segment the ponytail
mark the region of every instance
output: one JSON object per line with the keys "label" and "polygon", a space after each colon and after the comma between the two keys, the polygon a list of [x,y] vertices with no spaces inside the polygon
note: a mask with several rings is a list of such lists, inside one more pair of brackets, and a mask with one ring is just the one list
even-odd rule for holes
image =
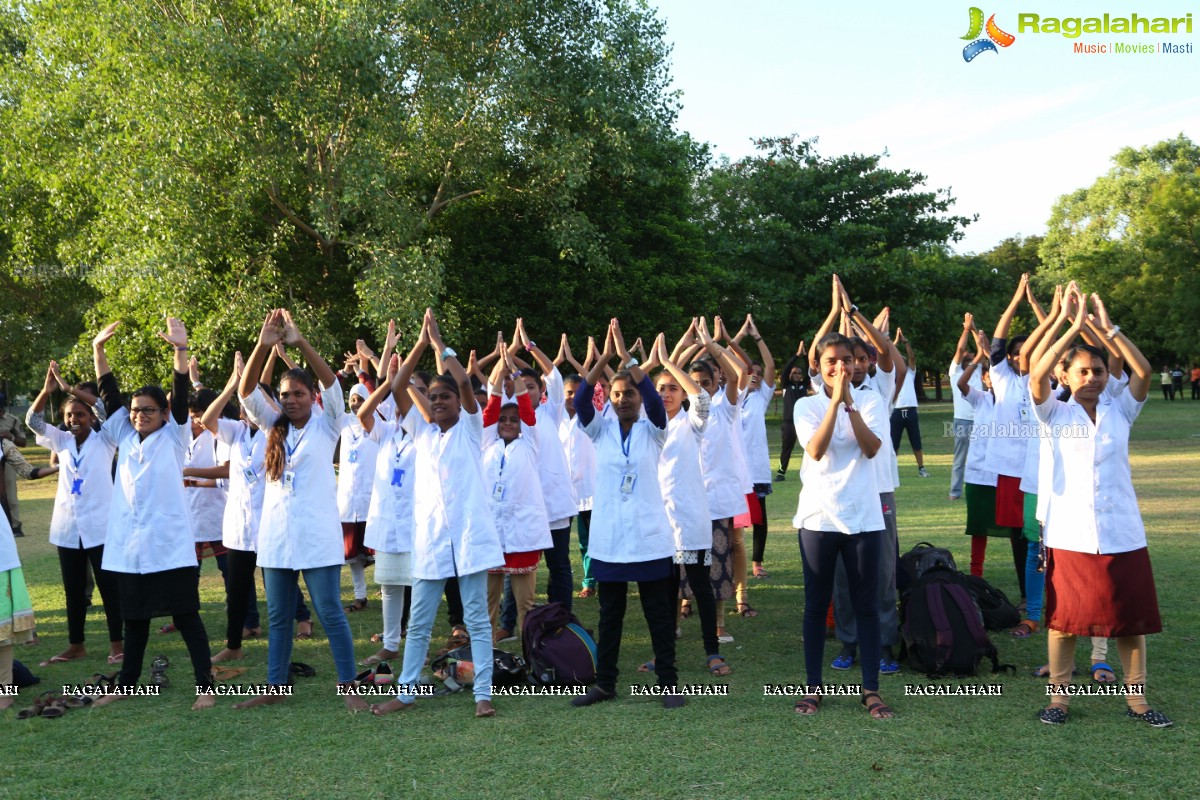
{"label": "ponytail", "polygon": [[285,465],[285,441],[288,427],[290,423],[286,416],[281,413],[272,425],[268,433],[264,459],[265,474],[269,481],[280,481]]}

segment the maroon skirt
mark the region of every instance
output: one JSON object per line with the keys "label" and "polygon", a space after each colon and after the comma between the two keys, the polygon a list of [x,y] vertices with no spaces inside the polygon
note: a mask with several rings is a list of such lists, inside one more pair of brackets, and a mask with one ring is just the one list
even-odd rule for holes
{"label": "maroon skirt", "polygon": [[1020,489],[1021,478],[1017,477],[999,475],[996,490],[996,524],[1002,527],[1023,528],[1024,522],[1024,505],[1023,494]]}
{"label": "maroon skirt", "polygon": [[375,552],[364,546],[366,521],[358,522],[341,522],[344,546],[344,560],[349,561],[361,555],[369,555]]}
{"label": "maroon skirt", "polygon": [[523,574],[535,572],[542,557],[543,550],[505,553],[505,565],[501,568],[488,569],[490,574]]}
{"label": "maroon skirt", "polygon": [[1162,627],[1148,548],[1115,554],[1091,554],[1047,547],[1046,601],[1045,608],[1047,627],[1062,632],[1083,636],[1122,637],[1158,633]]}

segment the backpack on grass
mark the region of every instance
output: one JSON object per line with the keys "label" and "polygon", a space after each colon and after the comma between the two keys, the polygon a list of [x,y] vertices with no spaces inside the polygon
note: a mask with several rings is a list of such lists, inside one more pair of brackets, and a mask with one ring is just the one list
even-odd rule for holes
{"label": "backpack on grass", "polygon": [[899,558],[899,567],[897,571],[897,588],[901,593],[914,583],[926,572],[935,567],[942,567],[952,570],[958,570],[952,553],[947,549],[936,547],[928,542],[919,542],[906,553]]}
{"label": "backpack on grass", "polygon": [[596,679],[597,658],[595,641],[578,619],[558,601],[533,607],[526,614],[522,630],[523,650],[532,681],[540,685],[579,686],[592,684]]}
{"label": "backpack on grass", "polygon": [[[474,683],[475,667],[473,660],[470,643],[452,649],[432,660],[429,666],[435,677],[442,680],[448,692],[457,692]],[[527,673],[526,664],[521,657],[493,647],[493,662],[492,685],[499,687],[521,685],[527,683]]]}
{"label": "backpack on grass", "polygon": [[985,628],[992,631],[1007,630],[1021,623],[1021,615],[1004,593],[981,577],[964,574],[963,578],[968,589],[980,610]]}
{"label": "backpack on grass", "polygon": [[993,673],[1008,670],[1016,671],[1014,665],[1000,665],[997,651],[984,630],[981,613],[970,593],[961,574],[945,568],[935,568],[925,572],[910,588],[901,606],[901,629],[903,640],[901,656],[914,670],[935,678],[948,675],[975,676],[984,657],[991,660]]}

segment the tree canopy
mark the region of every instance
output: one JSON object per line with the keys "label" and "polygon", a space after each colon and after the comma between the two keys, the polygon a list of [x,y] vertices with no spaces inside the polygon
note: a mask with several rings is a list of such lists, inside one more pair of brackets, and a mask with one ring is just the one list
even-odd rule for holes
{"label": "tree canopy", "polygon": [[[99,299],[86,318],[91,327],[121,317],[133,332],[113,344],[137,381],[162,377],[152,332],[165,309],[180,314],[220,373],[272,306],[293,307],[320,349],[333,353],[367,329],[395,317],[413,329],[423,306],[455,298],[447,327],[453,333],[470,307],[486,301],[487,278],[449,262],[483,245],[489,231],[473,229],[471,241],[452,241],[447,234],[470,220],[520,220],[538,233],[538,255],[553,277],[615,269],[614,252],[651,237],[660,220],[588,205],[609,184],[623,182],[626,201],[652,205],[659,190],[676,198],[691,174],[648,166],[668,153],[686,165],[694,147],[671,130],[678,104],[669,92],[662,23],[640,4],[596,0],[478,1],[286,0],[113,0],[62,0],[55,3],[11,3],[0,20],[7,49],[0,64],[0,125],[9,140],[0,150],[0,187],[8,201],[0,242],[6,279],[20,281],[37,268],[82,279]],[[644,269],[650,296],[673,285],[683,263]],[[621,235],[610,238],[608,224],[624,223]]]}
{"label": "tree canopy", "polygon": [[1150,358],[1176,362],[1179,358],[1200,354],[1195,321],[1200,313],[1200,148],[1183,135],[1140,148],[1125,147],[1113,157],[1114,166],[1090,186],[1062,196],[1053,208],[1047,234],[1039,251],[1045,266],[1039,278],[1044,285],[1074,278],[1086,289],[1104,295],[1111,315]]}

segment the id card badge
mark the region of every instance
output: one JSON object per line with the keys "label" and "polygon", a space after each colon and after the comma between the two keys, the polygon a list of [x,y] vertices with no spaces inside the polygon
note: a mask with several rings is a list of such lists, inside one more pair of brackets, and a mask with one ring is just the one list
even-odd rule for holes
{"label": "id card badge", "polygon": [[282,488],[289,493],[294,493],[294,489],[295,475],[294,471],[288,470],[283,472],[282,477]]}
{"label": "id card badge", "polygon": [[1022,422],[1030,422],[1030,410],[1028,404],[1022,403],[1019,407],[1020,418]]}
{"label": "id card badge", "polygon": [[253,486],[258,480],[258,476],[252,468],[248,467],[243,470],[244,477],[247,485]]}
{"label": "id card badge", "polygon": [[72,480],[71,495],[77,496],[81,496],[82,492],[81,491],[83,480],[82,478],[76,478]]}
{"label": "id card badge", "polygon": [[402,489],[405,470],[400,468],[394,468],[392,473],[391,486]]}
{"label": "id card badge", "polygon": [[620,490],[623,494],[632,494],[633,492],[637,477],[636,473],[630,472],[626,472],[622,474]]}
{"label": "id card badge", "polygon": [[348,458],[348,463],[354,464],[358,462],[358,453],[357,449],[353,449],[349,451]]}
{"label": "id card badge", "polygon": [[498,482],[494,484],[492,496],[492,501],[500,502],[504,500],[505,490],[505,484],[502,482]]}

